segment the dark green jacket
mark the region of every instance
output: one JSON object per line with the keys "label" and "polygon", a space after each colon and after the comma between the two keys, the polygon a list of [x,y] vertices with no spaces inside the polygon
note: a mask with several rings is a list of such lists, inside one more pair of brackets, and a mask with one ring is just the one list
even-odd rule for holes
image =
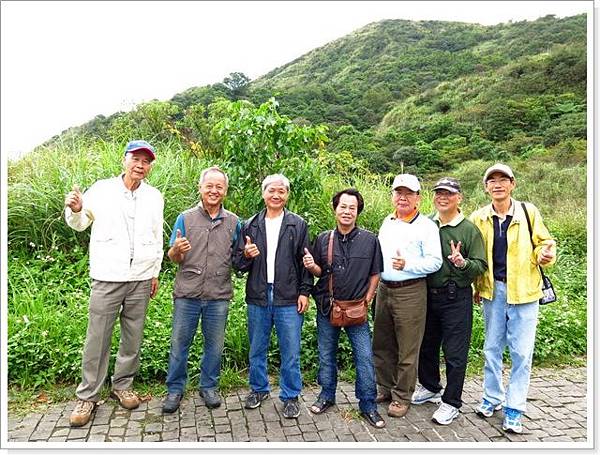
{"label": "dark green jacket", "polygon": [[[443,287],[451,280],[455,281],[458,287],[467,287],[471,285],[476,276],[483,274],[487,268],[486,254],[483,239],[480,231],[475,225],[461,214],[450,223],[442,226],[437,214],[431,216],[439,228],[442,251],[442,257],[443,261],[442,266],[439,270],[427,276],[427,281],[428,287],[435,288]],[[461,245],[460,251],[466,262],[465,268],[461,269],[457,268],[448,258],[451,253],[450,241],[453,240],[455,245],[460,241]]]}

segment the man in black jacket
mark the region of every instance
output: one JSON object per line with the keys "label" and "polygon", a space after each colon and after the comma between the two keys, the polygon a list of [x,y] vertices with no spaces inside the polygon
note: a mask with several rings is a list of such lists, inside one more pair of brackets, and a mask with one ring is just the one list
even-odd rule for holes
{"label": "man in black jacket", "polygon": [[284,404],[283,415],[287,418],[298,418],[300,411],[298,399],[302,386],[302,378],[300,368],[300,345],[303,314],[308,309],[308,296],[312,288],[312,277],[303,265],[304,249],[309,245],[307,224],[301,217],[285,209],[290,189],[289,180],[280,174],[266,176],[261,185],[266,208],[246,221],[239,238],[233,264],[238,271],[249,272],[246,284],[246,299],[248,306],[248,329],[250,344],[249,365],[249,382],[251,390],[245,402],[246,409],[257,408],[269,395],[270,388],[267,371],[267,354],[272,329],[274,324],[280,350],[280,398]]}

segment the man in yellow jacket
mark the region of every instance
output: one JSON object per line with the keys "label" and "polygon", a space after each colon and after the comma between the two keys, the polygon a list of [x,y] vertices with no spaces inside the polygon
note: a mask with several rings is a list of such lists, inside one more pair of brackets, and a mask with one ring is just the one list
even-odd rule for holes
{"label": "man in yellow jacket", "polygon": [[[491,417],[495,410],[504,409],[503,430],[518,433],[522,433],[522,416],[526,407],[539,306],[538,300],[543,296],[541,289],[541,276],[538,267],[552,265],[556,260],[556,245],[544,223],[539,211],[534,205],[527,203],[526,207],[532,230],[530,235],[526,214],[520,202],[513,199],[511,195],[516,185],[515,177],[510,167],[503,164],[495,164],[486,170],[483,180],[485,191],[491,196],[491,203],[475,211],[469,219],[480,229],[484,240],[488,265],[488,270],[474,281],[476,301],[483,300],[483,312],[485,324],[483,400],[476,412],[483,417]],[[505,391],[502,381],[502,361],[504,349],[508,345],[512,366],[508,385]]]}

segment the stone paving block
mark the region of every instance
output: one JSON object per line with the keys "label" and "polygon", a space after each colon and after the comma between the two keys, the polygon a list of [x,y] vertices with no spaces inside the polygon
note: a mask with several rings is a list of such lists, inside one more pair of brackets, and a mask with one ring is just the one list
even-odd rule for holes
{"label": "stone paving block", "polygon": [[123,439],[124,442],[141,442],[142,440],[142,435],[140,434],[138,435],[126,435]]}
{"label": "stone paving block", "polygon": [[163,427],[162,423],[151,423],[144,426],[144,433],[158,433],[162,431]]}
{"label": "stone paving block", "polygon": [[71,429],[67,438],[69,440],[75,439],[86,438],[87,437],[89,433],[89,429],[76,428],[72,428],[74,429]]}
{"label": "stone paving block", "polygon": [[337,436],[341,443],[342,442],[356,442],[356,438],[355,440],[354,437],[351,433],[345,433],[341,434],[338,434]]}
{"label": "stone paving block", "polygon": [[95,424],[91,426],[90,430],[90,434],[107,434],[109,430],[109,426],[108,424],[102,425],[97,425]]}
{"label": "stone paving block", "polygon": [[284,435],[288,436],[302,434],[302,433],[301,429],[297,426],[291,426],[289,427],[284,427],[283,430]]}
{"label": "stone paving block", "polygon": [[296,435],[292,435],[286,436],[286,440],[289,442],[302,442],[306,440],[304,438],[301,433]]}
{"label": "stone paving block", "polygon": [[50,437],[48,440],[48,442],[66,442],[67,440],[68,439],[64,436],[62,437]]}
{"label": "stone paving block", "polygon": [[126,429],[123,427],[111,427],[108,432],[108,435],[111,437],[123,437],[125,434]]}
{"label": "stone paving block", "polygon": [[107,440],[107,436],[104,434],[90,434],[90,435],[87,439],[88,442],[104,442]]}
{"label": "stone paving block", "polygon": [[215,441],[218,442],[233,442],[233,439],[231,433],[220,433],[222,434],[217,433],[215,436]]}

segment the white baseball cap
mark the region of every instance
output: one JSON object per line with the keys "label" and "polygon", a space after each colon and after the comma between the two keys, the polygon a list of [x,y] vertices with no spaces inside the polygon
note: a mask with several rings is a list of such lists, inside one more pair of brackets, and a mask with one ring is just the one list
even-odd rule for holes
{"label": "white baseball cap", "polygon": [[514,180],[514,174],[510,167],[504,164],[497,163],[487,169],[484,175],[483,180],[483,184],[486,185],[488,179],[491,174],[497,172],[504,174]]}
{"label": "white baseball cap", "polygon": [[395,177],[393,182],[392,189],[394,190],[400,187],[405,187],[415,192],[419,192],[421,188],[419,181],[417,177],[411,174],[400,174]]}

